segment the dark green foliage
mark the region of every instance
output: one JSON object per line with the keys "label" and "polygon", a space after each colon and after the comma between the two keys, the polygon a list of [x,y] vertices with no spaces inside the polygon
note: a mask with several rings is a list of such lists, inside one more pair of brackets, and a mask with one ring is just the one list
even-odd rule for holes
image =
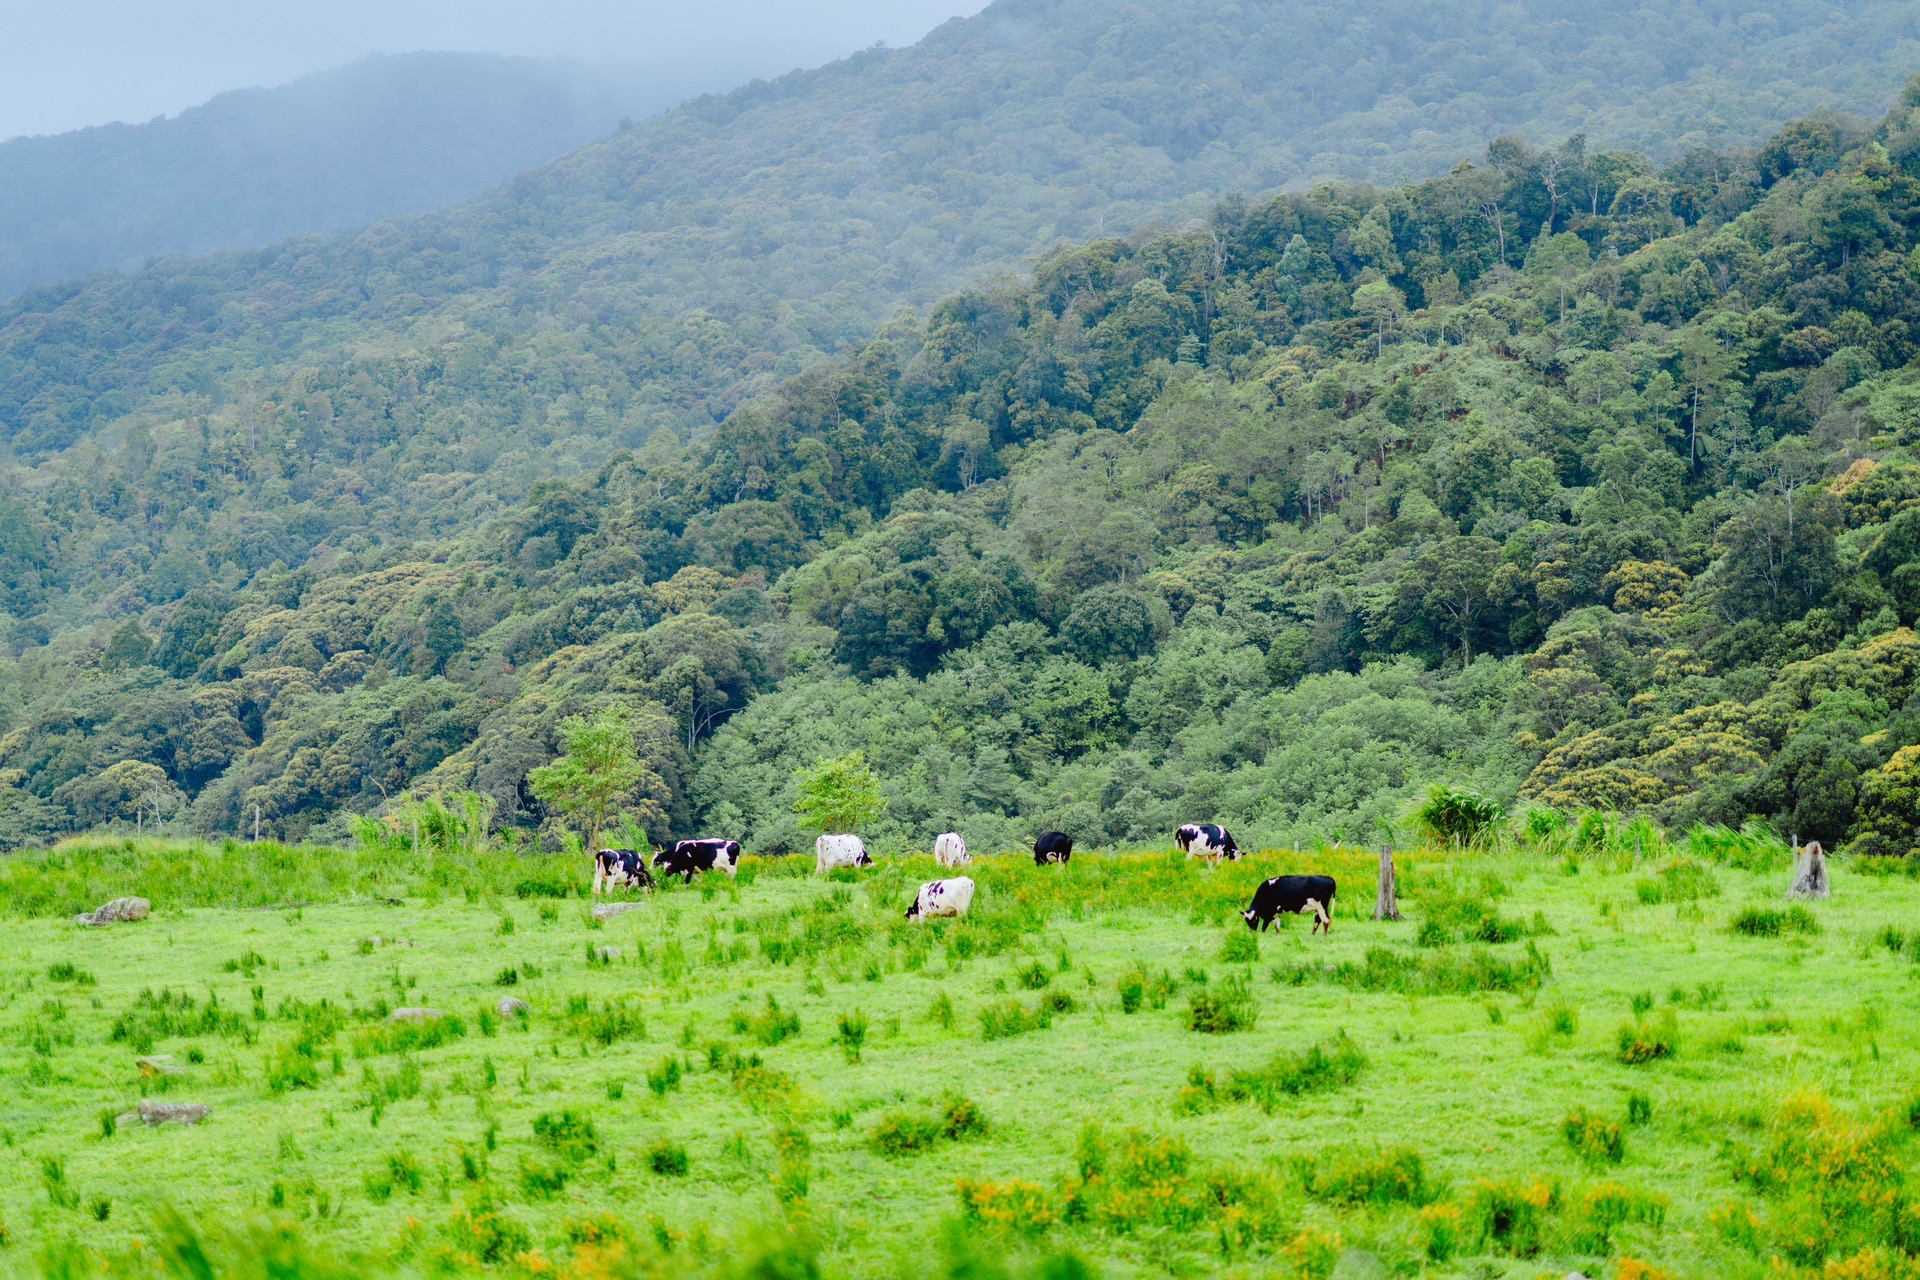
{"label": "dark green foliage", "polygon": [[1258,1021],[1259,1007],[1246,978],[1234,974],[1212,988],[1196,988],[1190,992],[1187,1024],[1190,1030],[1211,1034],[1225,1034],[1252,1029]]}
{"label": "dark green foliage", "polygon": [[1625,1158],[1626,1138],[1624,1130],[1618,1122],[1608,1120],[1584,1108],[1575,1107],[1562,1122],[1562,1133],[1567,1143],[1582,1160],[1595,1165],[1617,1165]]}
{"label": "dark green foliage", "polygon": [[1213,1073],[1194,1066],[1176,1105],[1183,1112],[1204,1111],[1222,1102],[1250,1102],[1269,1114],[1283,1107],[1289,1098],[1341,1088],[1357,1079],[1368,1063],[1364,1053],[1342,1032],[1334,1038],[1301,1051],[1279,1051],[1264,1067],[1247,1070],[1234,1069],[1223,1086]]}
{"label": "dark green foliage", "polygon": [[1491,837],[1505,812],[1497,801],[1472,790],[1434,784],[1414,815],[1416,823],[1436,840],[1461,846],[1475,844]]}
{"label": "dark green foliage", "polygon": [[989,1040],[1006,1038],[1051,1026],[1052,1012],[1043,1005],[1038,1005],[1030,1012],[1018,1000],[1010,998],[997,1003],[990,1003],[981,1009],[979,1016],[983,1038]]}
{"label": "dark green foliage", "polygon": [[1254,964],[1259,960],[1259,936],[1243,929],[1233,929],[1227,934],[1219,953],[1219,959],[1224,963]]}
{"label": "dark green foliage", "polygon": [[1673,1057],[1676,1051],[1678,1033],[1677,1020],[1669,1010],[1651,1025],[1641,1020],[1622,1024],[1617,1035],[1617,1057],[1621,1062],[1631,1065],[1649,1063]]}
{"label": "dark green foliage", "polygon": [[800,1021],[797,1014],[782,1010],[776,998],[770,992],[766,999],[766,1007],[761,1013],[751,1015],[743,1011],[735,1013],[732,1020],[733,1031],[740,1034],[749,1034],[760,1043],[770,1047],[800,1033]]}
{"label": "dark green foliage", "polygon": [[646,1077],[649,1090],[657,1097],[664,1097],[668,1092],[680,1089],[682,1078],[682,1068],[679,1058],[667,1057],[655,1068],[648,1071]]}
{"label": "dark green foliage", "polygon": [[535,1138],[545,1147],[572,1163],[579,1163],[592,1157],[598,1150],[597,1136],[591,1121],[568,1110],[557,1113],[543,1113],[534,1120],[532,1128]]}
{"label": "dark green foliage", "polygon": [[1420,1153],[1409,1148],[1389,1147],[1371,1150],[1356,1150],[1338,1155],[1329,1160],[1309,1159],[1302,1165],[1302,1180],[1310,1196],[1339,1203],[1385,1208],[1398,1203],[1421,1207],[1440,1199],[1444,1189],[1429,1176]]}
{"label": "dark green foliage", "polygon": [[1748,907],[1739,912],[1728,925],[1733,933],[1754,937],[1775,938],[1790,935],[1818,935],[1822,930],[1818,919],[1803,906],[1795,905],[1783,910],[1770,908]]}
{"label": "dark green foliage", "polygon": [[676,1177],[685,1176],[690,1166],[689,1155],[684,1147],[663,1138],[649,1147],[645,1153],[648,1167],[654,1173],[661,1176]]}
{"label": "dark green foliage", "polygon": [[860,1061],[869,1026],[868,1020],[860,1010],[839,1016],[836,1038],[848,1063],[853,1064]]}
{"label": "dark green foliage", "polygon": [[365,1029],[354,1035],[353,1054],[357,1058],[434,1049],[464,1037],[466,1031],[465,1022],[454,1015],[391,1023]]}
{"label": "dark green foliage", "polygon": [[988,1125],[975,1102],[959,1094],[947,1094],[935,1110],[907,1108],[886,1113],[870,1133],[869,1140],[875,1151],[888,1156],[899,1156],[929,1149],[942,1141],[957,1141],[986,1133]]}
{"label": "dark green foliage", "polygon": [[1547,957],[1530,941],[1523,953],[1512,960],[1479,947],[1465,951],[1445,948],[1417,955],[1382,947],[1369,947],[1361,964],[1345,960],[1331,967],[1309,963],[1274,968],[1274,980],[1295,985],[1323,981],[1360,990],[1463,995],[1485,992],[1511,992],[1537,989],[1552,973]]}
{"label": "dark green foliage", "polygon": [[1627,1119],[1630,1126],[1643,1127],[1652,1123],[1653,1107],[1651,1099],[1645,1093],[1634,1092],[1629,1094],[1627,1102]]}

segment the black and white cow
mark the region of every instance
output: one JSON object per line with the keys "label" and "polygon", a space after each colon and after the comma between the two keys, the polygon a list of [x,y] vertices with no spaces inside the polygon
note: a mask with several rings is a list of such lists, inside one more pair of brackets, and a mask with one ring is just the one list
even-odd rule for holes
{"label": "black and white cow", "polygon": [[1072,837],[1057,831],[1049,831],[1041,834],[1036,840],[1033,847],[1036,865],[1065,864],[1070,860],[1073,844]]}
{"label": "black and white cow", "polygon": [[741,847],[737,841],[709,839],[680,841],[655,855],[654,864],[667,877],[681,874],[689,885],[694,875],[719,869],[731,877],[736,874]]}
{"label": "black and white cow", "polygon": [[957,832],[946,832],[936,838],[933,851],[937,864],[942,867],[950,868],[970,865],[972,860],[967,851],[964,840]]}
{"label": "black and white cow", "polygon": [[1216,867],[1221,860],[1239,860],[1243,855],[1230,833],[1225,828],[1215,824],[1187,824],[1178,828],[1174,837],[1176,845],[1190,859],[1198,855]]}
{"label": "black and white cow", "polygon": [[597,851],[595,858],[595,870],[592,893],[597,896],[605,889],[629,887],[650,890],[655,887],[655,881],[647,867],[644,854],[633,850],[603,848]]}
{"label": "black and white cow", "polygon": [[924,883],[919,889],[913,902],[906,910],[905,919],[912,920],[941,916],[959,917],[967,914],[975,893],[975,882],[968,876]]}
{"label": "black and white cow", "polygon": [[1250,930],[1259,931],[1268,927],[1276,915],[1310,912],[1316,917],[1312,932],[1330,932],[1332,908],[1337,884],[1331,876],[1296,876],[1271,877],[1259,886],[1249,907],[1242,915]]}
{"label": "black and white cow", "polygon": [[815,874],[824,874],[841,867],[863,867],[872,865],[872,860],[859,836],[850,834],[823,834],[816,839],[816,865]]}

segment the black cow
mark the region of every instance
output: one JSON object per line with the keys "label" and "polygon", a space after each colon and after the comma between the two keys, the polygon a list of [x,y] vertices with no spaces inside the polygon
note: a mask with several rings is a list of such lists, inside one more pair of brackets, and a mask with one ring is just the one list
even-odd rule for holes
{"label": "black cow", "polygon": [[1073,844],[1072,837],[1057,831],[1049,831],[1041,834],[1036,840],[1033,847],[1036,865],[1065,864],[1070,860]]}
{"label": "black cow", "polygon": [[682,875],[688,885],[696,873],[709,872],[716,869],[724,870],[730,877],[736,874],[741,847],[738,841],[703,839],[679,841],[671,847],[656,854],[653,864],[666,876]]}
{"label": "black cow", "polygon": [[1312,912],[1316,918],[1312,932],[1331,931],[1331,911],[1336,891],[1336,881],[1330,876],[1296,876],[1271,877],[1259,886],[1249,907],[1242,914],[1250,930],[1259,931],[1268,927],[1277,914]]}
{"label": "black cow", "polygon": [[655,887],[654,879],[647,867],[644,855],[634,850],[600,849],[595,855],[595,871],[592,891],[597,897],[604,888],[631,887],[649,890]]}

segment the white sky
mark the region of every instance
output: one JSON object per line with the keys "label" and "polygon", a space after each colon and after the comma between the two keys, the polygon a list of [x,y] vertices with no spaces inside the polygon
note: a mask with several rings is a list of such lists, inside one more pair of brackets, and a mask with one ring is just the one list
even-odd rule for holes
{"label": "white sky", "polygon": [[376,52],[443,50],[553,56],[712,70],[711,90],[824,62],[876,43],[909,45],[948,17],[978,12],[986,0],[512,0],[41,0],[0,0],[0,139],[173,114],[225,90],[275,85]]}

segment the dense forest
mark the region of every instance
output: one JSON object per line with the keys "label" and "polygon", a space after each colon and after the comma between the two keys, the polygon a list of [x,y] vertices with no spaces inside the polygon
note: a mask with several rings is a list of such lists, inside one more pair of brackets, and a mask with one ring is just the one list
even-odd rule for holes
{"label": "dense forest", "polygon": [[464,199],[617,128],[624,118],[651,115],[705,88],[694,72],[674,74],[475,54],[421,53],[372,57],[275,88],[231,91],[173,117],[0,142],[0,297],[113,268],[136,269],[155,256],[270,243],[301,232],[334,232]]}
{"label": "dense forest", "polygon": [[[1190,230],[1090,240],[1048,253],[1027,278],[964,291],[891,321],[842,359],[817,362],[689,441],[668,429],[424,551],[360,532],[232,582],[192,555],[110,537],[174,503],[216,555],[244,560],[260,528],[219,519],[212,489],[257,474],[290,504],[313,493],[302,463],[409,440],[441,403],[530,405],[536,360],[370,352],[353,365],[303,368],[251,420],[251,442],[196,414],[199,451],[166,452],[139,423],[36,505],[10,499],[1,551],[8,610],[26,621],[60,588],[60,546],[124,567],[95,627],[28,642],[1,669],[10,727],[0,739],[0,828],[15,842],[154,813],[186,828],[233,831],[258,807],[276,834],[329,836],[402,795],[476,791],[517,829],[553,825],[526,783],[568,715],[622,704],[649,765],[630,810],[655,834],[726,830],[764,851],[794,847],[793,772],[823,755],[864,749],[892,802],[877,839],[922,841],[950,825],[989,845],[1057,825],[1090,844],[1155,839],[1183,818],[1222,818],[1249,842],[1370,833],[1433,780],[1470,784],[1503,800],[1647,812],[1668,821],[1760,819],[1871,853],[1907,853],[1920,820],[1920,465],[1920,83],[1874,125],[1816,113],[1750,149],[1694,150],[1663,165],[1574,136],[1544,150],[1510,137],[1441,177],[1397,187],[1334,183],[1260,202],[1227,198]],[[407,500],[455,503],[477,475],[448,458]]]}
{"label": "dense forest", "polygon": [[1205,219],[1218,197],[1328,179],[1438,176],[1508,129],[1542,142],[1584,129],[1597,149],[1632,143],[1662,163],[1702,146],[1757,145],[1777,122],[1828,106],[1877,113],[1912,63],[1919,15],[1899,3],[1615,6],[1532,0],[1520,4],[1197,0],[1145,7],[1116,0],[1005,0],[904,50],[871,50],[825,68],[703,99],[620,131],[461,206],[344,235],[297,237],[266,248],[160,261],[136,273],[31,291],[0,309],[0,476],[25,525],[0,512],[0,542],[50,543],[38,568],[11,576],[7,641],[17,652],[106,616],[170,601],[203,580],[237,592],[279,563],[298,571],[373,547],[426,549],[520,503],[541,480],[592,472],[665,425],[687,441],[794,375],[873,336],[903,302],[927,307],[955,288],[1029,265],[1054,243]]}

